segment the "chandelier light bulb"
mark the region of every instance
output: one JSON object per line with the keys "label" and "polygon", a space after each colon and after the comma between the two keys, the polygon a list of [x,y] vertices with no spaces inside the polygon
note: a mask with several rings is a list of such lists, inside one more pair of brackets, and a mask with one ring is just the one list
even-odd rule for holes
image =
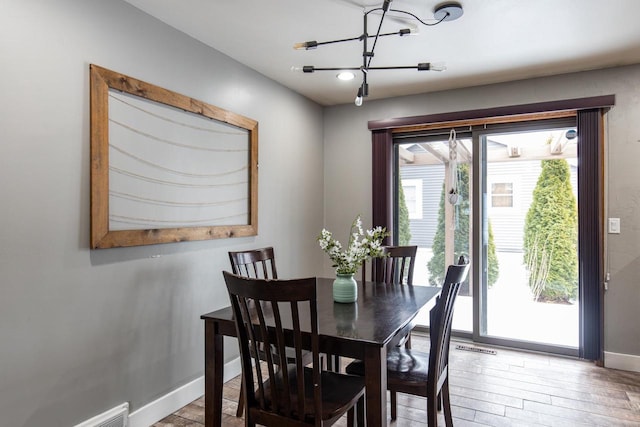
{"label": "chandelier light bulb", "polygon": [[432,71],[443,71],[447,70],[446,64],[443,62],[432,62],[434,63],[430,63],[430,68],[428,68]]}
{"label": "chandelier light bulb", "polygon": [[344,81],[348,81],[354,79],[355,77],[354,73],[349,71],[343,71],[339,73],[338,73],[336,77],[340,80]]}
{"label": "chandelier light bulb", "polygon": [[359,107],[362,106],[363,102],[363,97],[359,95],[355,98],[354,104]]}
{"label": "chandelier light bulb", "polygon": [[307,41],[305,42],[295,43],[293,47],[296,50],[308,50],[317,48],[318,42],[316,41]]}

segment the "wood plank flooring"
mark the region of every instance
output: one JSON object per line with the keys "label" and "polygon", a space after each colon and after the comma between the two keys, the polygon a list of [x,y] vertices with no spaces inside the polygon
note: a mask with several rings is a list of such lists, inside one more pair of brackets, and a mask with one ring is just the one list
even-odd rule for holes
{"label": "wood plank flooring", "polygon": [[[568,358],[496,348],[497,355],[486,354],[456,349],[457,344],[474,347],[469,343],[452,341],[450,355],[452,412],[455,426],[640,426],[640,373],[601,368],[592,363]],[[425,426],[426,402],[421,397],[398,394],[398,419],[390,426]],[[204,399],[200,398],[154,425],[154,427],[202,427],[204,422]],[[241,380],[239,376],[224,385],[223,426],[244,426],[243,419],[234,417]],[[412,336],[412,344],[414,348],[428,351],[428,337],[414,332]],[[346,426],[346,418],[336,423],[338,427]],[[444,417],[439,414],[439,425],[444,425]]]}

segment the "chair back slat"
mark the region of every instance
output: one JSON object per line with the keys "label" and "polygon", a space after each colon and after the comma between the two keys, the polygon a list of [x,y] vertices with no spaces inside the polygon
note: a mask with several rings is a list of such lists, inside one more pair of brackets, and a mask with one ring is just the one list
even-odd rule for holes
{"label": "chair back slat", "polygon": [[[231,301],[235,319],[244,376],[244,388],[247,405],[247,416],[251,417],[256,410],[302,421],[311,414],[318,414],[322,412],[317,314],[316,279],[312,278],[288,280],[268,280],[242,277],[228,272],[223,272]],[[303,359],[303,327],[308,334],[307,324],[311,330],[310,338],[313,355],[313,384],[306,384]],[[305,398],[305,389],[314,389],[314,399],[309,403]],[[291,353],[287,354],[287,348],[292,348],[295,356],[292,361]],[[268,365],[266,371],[260,367],[264,364]],[[254,368],[257,375],[251,374]]]}
{"label": "chair back slat", "polygon": [[[260,330],[262,341],[259,347],[262,354],[254,359],[256,361],[260,359],[266,359],[267,370],[269,377],[273,377],[276,371],[275,366],[278,363],[280,351],[273,352],[275,351],[265,350],[272,348],[272,340],[266,325],[266,321],[264,316],[264,312],[262,304],[256,304],[256,310],[258,317],[258,323]],[[273,313],[276,324],[276,328],[281,327],[278,305],[271,303],[271,312]],[[273,383],[269,394],[275,397],[275,401],[281,401],[278,391],[278,389],[273,387]]]}
{"label": "chair back slat", "polygon": [[278,279],[273,246],[264,248],[241,251],[229,252],[229,257],[231,264],[233,273],[241,276],[253,278],[268,279]]}
{"label": "chair back slat", "polygon": [[[277,302],[271,301],[271,311],[273,315],[275,326],[276,343],[273,347],[270,337],[266,322],[263,316],[260,320],[260,327],[263,332],[262,339],[262,343],[263,353],[267,356],[261,356],[260,359],[266,359],[269,378],[276,378],[275,360],[286,360],[286,353],[282,331],[283,330],[279,307]],[[281,385],[276,381],[269,381],[270,388],[269,391],[272,401],[279,410],[287,413],[291,412],[290,385],[290,381],[285,363],[278,362],[279,365],[285,365],[281,372]],[[263,410],[269,409],[263,406]],[[253,359],[258,360],[258,356]],[[280,394],[280,390],[285,390],[281,393]]]}
{"label": "chair back slat", "polygon": [[[383,282],[387,284],[404,284],[413,285],[413,275],[417,250],[417,246],[385,246],[383,249],[384,256],[380,258],[373,258],[370,263],[371,281],[378,282]],[[362,281],[366,282],[366,260],[362,268]]]}
{"label": "chair back slat", "polygon": [[445,278],[440,295],[437,299],[434,307],[430,313],[430,331],[431,349],[429,355],[429,377],[428,382],[431,386],[439,388],[447,375],[449,349],[454,308],[454,304],[460,288],[461,283],[465,280],[469,269],[469,265],[464,257],[460,257],[459,264],[449,266]]}
{"label": "chair back slat", "polygon": [[[293,329],[294,350],[295,352],[296,360],[301,360],[302,342],[298,306],[292,303],[291,306]],[[297,396],[305,396],[304,370],[304,366],[300,363],[296,363],[295,371],[296,369],[297,387]],[[305,398],[297,398],[297,412],[301,419],[303,419],[305,412]]]}
{"label": "chair back slat", "polygon": [[[245,372],[245,378],[249,383],[254,384],[254,379],[253,375],[254,369],[258,379],[262,377],[261,367],[259,363],[253,364],[252,357],[244,357],[245,353],[249,355],[252,353],[257,355],[258,349],[258,341],[255,337],[255,330],[252,326],[253,324],[250,320],[248,321],[245,319],[251,319],[251,311],[248,306],[252,303],[247,298],[239,296],[231,299],[232,307],[236,319],[241,319],[243,327],[237,329],[237,334],[239,342],[243,342],[247,344],[246,346],[241,346],[240,349],[243,373]],[[258,395],[256,399],[254,392],[254,401],[259,402],[260,406],[265,406],[265,395],[262,382],[258,380]]]}

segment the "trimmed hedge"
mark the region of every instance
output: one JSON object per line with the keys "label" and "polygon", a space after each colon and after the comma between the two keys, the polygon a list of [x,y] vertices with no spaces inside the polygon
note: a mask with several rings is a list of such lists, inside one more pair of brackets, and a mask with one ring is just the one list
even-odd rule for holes
{"label": "trimmed hedge", "polygon": [[569,165],[565,159],[541,160],[542,170],[533,193],[533,200],[526,217],[524,234],[524,261],[529,271],[529,284],[536,299],[541,301],[568,302],[576,297],[578,286],[577,225],[577,203],[571,187]]}
{"label": "trimmed hedge", "polygon": [[411,235],[409,217],[408,209],[406,203],[403,187],[401,183],[398,186],[398,245],[403,246],[410,245]]}

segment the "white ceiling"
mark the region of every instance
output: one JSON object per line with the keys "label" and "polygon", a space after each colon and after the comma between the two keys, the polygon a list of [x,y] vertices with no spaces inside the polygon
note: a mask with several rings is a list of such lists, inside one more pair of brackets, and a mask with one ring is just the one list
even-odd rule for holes
{"label": "white ceiling", "polygon": [[[428,27],[394,14],[387,14],[382,31],[389,32],[412,26],[418,28],[419,35],[409,37],[390,36],[379,40],[371,66],[416,65],[420,62],[444,62],[448,68],[444,72],[405,70],[372,70],[369,74],[369,100],[492,83],[635,63],[640,63],[640,0],[461,0],[465,13],[457,20]],[[363,32],[363,10],[382,6],[382,0],[124,0],[134,6],[299,93],[323,105],[332,105],[353,102],[362,76],[348,82],[338,81],[335,72],[326,71],[307,74],[291,71],[292,66],[313,65],[317,67],[360,66],[362,62],[362,46],[359,41],[330,45],[307,51],[293,50],[293,43],[311,40],[324,41],[360,36]],[[433,23],[433,10],[441,0],[393,0],[390,8],[405,10]],[[381,15],[372,13],[369,20],[369,34],[375,33]]]}

